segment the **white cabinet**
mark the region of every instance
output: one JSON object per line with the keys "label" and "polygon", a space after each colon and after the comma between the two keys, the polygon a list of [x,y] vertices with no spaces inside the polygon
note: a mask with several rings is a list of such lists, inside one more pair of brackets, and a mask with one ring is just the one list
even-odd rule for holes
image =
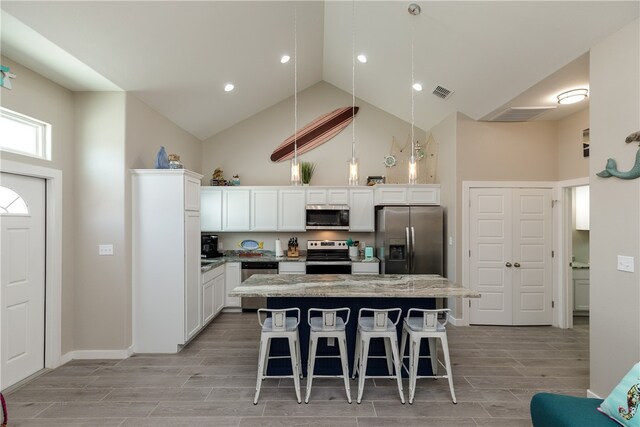
{"label": "white cabinet", "polygon": [[347,188],[308,188],[306,194],[306,204],[311,205],[349,205],[349,196]]}
{"label": "white cabinet", "polygon": [[375,186],[375,205],[440,205],[440,186],[436,184],[404,185],[381,184]]}
{"label": "white cabinet", "polygon": [[221,265],[202,274],[202,325],[204,326],[216,316],[224,305],[225,277],[225,266]]}
{"label": "white cabinet", "polygon": [[306,231],[305,189],[279,189],[279,204],[278,227],[279,231]]}
{"label": "white cabinet", "polygon": [[250,189],[231,188],[223,190],[222,218],[224,231],[250,231]]}
{"label": "white cabinet", "polygon": [[231,297],[227,295],[236,287],[240,285],[241,281],[241,263],[237,262],[234,262],[225,264],[225,307],[241,307],[241,301],[240,297]]}
{"label": "white cabinet", "polygon": [[306,263],[298,261],[292,262],[288,262],[284,261],[279,263],[278,274],[306,274]]}
{"label": "white cabinet", "polygon": [[589,274],[590,270],[586,267],[581,269],[573,269],[574,309],[577,311],[588,311],[590,307],[589,292],[590,285]]}
{"label": "white cabinet", "polygon": [[192,187],[200,182],[201,176],[186,170],[132,170],[132,291],[133,343],[134,351],[140,353],[174,353],[201,329],[200,257],[200,214],[197,210],[200,192]]}
{"label": "white cabinet", "polygon": [[352,274],[357,275],[379,275],[379,262],[353,262],[352,265]]}
{"label": "white cabinet", "polygon": [[202,187],[200,193],[201,219],[201,231],[214,232],[222,231],[222,213],[223,189],[219,187]]}
{"label": "white cabinet", "polygon": [[250,231],[276,231],[278,226],[278,189],[251,189],[251,203],[250,210],[251,212]]}
{"label": "white cabinet", "polygon": [[350,209],[349,216],[349,231],[368,232],[375,231],[374,206],[374,193],[373,189],[367,188],[362,189],[353,189],[349,190],[349,205]]}

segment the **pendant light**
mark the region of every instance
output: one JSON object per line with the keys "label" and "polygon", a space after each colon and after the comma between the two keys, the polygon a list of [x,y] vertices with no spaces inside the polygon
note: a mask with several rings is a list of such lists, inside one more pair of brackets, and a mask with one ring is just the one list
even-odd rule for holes
{"label": "pendant light", "polygon": [[297,9],[294,5],[294,156],[291,161],[291,174],[290,172],[291,185],[298,186],[301,184],[300,167],[297,156],[297,143],[298,119],[297,115],[298,111],[297,90]]}
{"label": "pendant light", "polygon": [[[414,111],[414,94],[415,90],[413,86],[415,85],[414,74],[414,20],[411,18],[411,148],[409,160],[408,181],[409,184],[417,184],[417,158],[415,154],[415,147],[414,128],[415,124]],[[419,5],[413,3],[408,6],[408,11],[410,15],[415,16],[420,15],[421,9]]]}
{"label": "pendant light", "polygon": [[359,183],[359,170],[358,159],[356,158],[355,149],[356,142],[355,137],[355,123],[356,125],[355,116],[355,58],[356,60],[355,51],[355,1],[352,1],[352,150],[351,157],[348,161],[349,167],[349,186],[357,186]]}

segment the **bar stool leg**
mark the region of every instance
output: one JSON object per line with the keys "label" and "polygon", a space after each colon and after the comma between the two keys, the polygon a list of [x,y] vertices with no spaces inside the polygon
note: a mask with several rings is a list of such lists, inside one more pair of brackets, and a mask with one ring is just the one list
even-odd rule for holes
{"label": "bar stool leg", "polygon": [[270,355],[271,339],[268,339],[266,343],[265,361],[263,368],[263,376],[267,377],[268,359]]}
{"label": "bar stool leg", "polygon": [[406,358],[405,354],[407,339],[408,334],[406,325],[403,325],[403,328],[401,342],[401,349],[400,353],[401,359],[401,364],[404,369],[409,373],[410,373],[410,371],[406,366],[404,362],[405,357]]}
{"label": "bar stool leg", "polygon": [[257,404],[259,397],[261,387],[261,383],[264,377],[264,373],[266,372],[266,368],[268,363],[267,358],[268,356],[267,349],[270,339],[266,337],[266,342],[263,341],[263,338],[261,338],[259,348],[259,356],[257,376],[256,387],[256,391],[254,399],[254,405]]}
{"label": "bar stool leg", "polygon": [[409,403],[412,404],[414,400],[416,388],[418,370],[420,358],[420,351],[421,339],[413,336],[411,338],[411,357],[410,355],[411,363],[411,369],[409,382],[410,384],[410,390]]}
{"label": "bar stool leg", "polygon": [[391,338],[383,338],[385,348],[385,352],[387,365],[388,373],[390,376],[393,375],[393,360],[391,346]]}
{"label": "bar stool leg", "polygon": [[358,329],[356,334],[356,338],[354,356],[354,360],[352,374],[352,379],[355,379],[357,371],[358,371],[360,356],[361,356],[361,335],[359,329]]}
{"label": "bar stool leg", "polygon": [[401,401],[404,405],[405,402],[402,383],[399,354],[399,348],[398,344],[397,335],[393,336],[393,342],[391,342],[391,338],[389,339],[391,348],[393,353],[393,357],[395,366],[396,376]]}
{"label": "bar stool leg", "polygon": [[450,359],[448,347],[448,343],[446,335],[441,336],[441,341],[443,349],[443,353],[445,361],[445,365],[447,372],[447,376],[453,403],[456,404],[457,402],[455,395],[452,374]]}
{"label": "bar stool leg", "polygon": [[432,374],[433,376],[437,376],[438,368],[439,362],[438,364],[437,347],[437,338],[428,338],[429,349],[430,353],[430,358],[432,370]]}
{"label": "bar stool leg", "polygon": [[350,390],[348,364],[347,354],[346,347],[346,340],[345,335],[338,338],[339,349],[345,387],[348,403],[352,403],[351,395]]}
{"label": "bar stool leg", "polygon": [[297,348],[298,344],[296,338],[290,336],[288,339],[291,358],[292,373],[297,400],[299,404],[301,403],[300,386],[300,378],[298,374],[299,370],[299,365],[298,352]]}
{"label": "bar stool leg", "polygon": [[306,395],[305,399],[305,403],[309,402],[313,378],[314,367],[315,363],[315,357],[317,345],[318,338],[312,335],[310,338],[309,354],[308,359],[307,376]]}
{"label": "bar stool leg", "polygon": [[296,331],[296,340],[297,346],[296,346],[298,362],[298,370],[299,378],[303,378],[302,368],[301,364],[302,360],[301,356],[300,343],[299,331],[300,330]]}
{"label": "bar stool leg", "polygon": [[369,337],[365,338],[361,338],[361,347],[359,369],[359,382],[357,403],[360,404],[362,398],[365,382],[366,373],[368,357],[369,347]]}

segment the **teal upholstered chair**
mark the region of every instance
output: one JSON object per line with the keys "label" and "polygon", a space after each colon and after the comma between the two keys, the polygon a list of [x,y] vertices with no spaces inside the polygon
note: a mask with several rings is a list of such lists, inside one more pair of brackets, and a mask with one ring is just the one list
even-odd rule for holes
{"label": "teal upholstered chair", "polygon": [[598,411],[597,408],[603,401],[602,399],[585,398],[547,393],[538,393],[531,399],[530,408],[533,427],[595,427],[620,426],[604,414]]}

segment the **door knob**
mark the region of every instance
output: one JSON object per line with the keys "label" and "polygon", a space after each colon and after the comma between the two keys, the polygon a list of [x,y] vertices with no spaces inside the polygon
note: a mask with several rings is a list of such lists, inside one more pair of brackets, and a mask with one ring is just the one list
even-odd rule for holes
{"label": "door knob", "polygon": [[516,262],[515,264],[514,262],[514,267],[519,268],[520,267],[520,263]]}
{"label": "door knob", "polygon": [[508,262],[504,265],[507,267],[511,267],[513,265],[509,262]]}

